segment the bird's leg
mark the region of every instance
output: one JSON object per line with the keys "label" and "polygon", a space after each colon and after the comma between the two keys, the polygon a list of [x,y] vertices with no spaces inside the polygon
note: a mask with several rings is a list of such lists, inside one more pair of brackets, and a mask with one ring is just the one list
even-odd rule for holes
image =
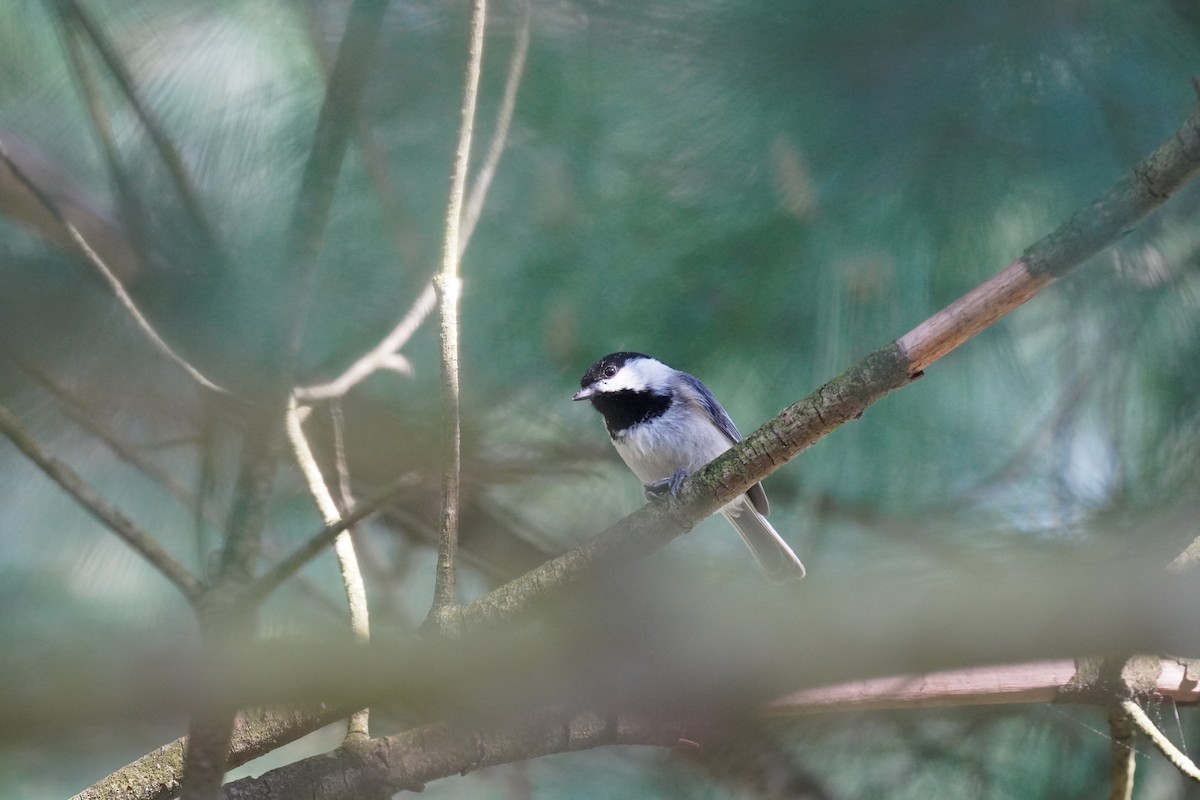
{"label": "bird's leg", "polygon": [[679,496],[683,482],[689,475],[688,471],[678,467],[670,477],[648,484],[644,484],[645,494],[650,501],[663,496],[668,490],[674,498]]}

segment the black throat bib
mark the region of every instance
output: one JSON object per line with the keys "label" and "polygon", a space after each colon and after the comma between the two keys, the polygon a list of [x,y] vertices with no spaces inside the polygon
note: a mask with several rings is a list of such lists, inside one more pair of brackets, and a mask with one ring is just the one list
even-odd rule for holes
{"label": "black throat bib", "polygon": [[616,439],[619,434],[630,428],[658,417],[665,413],[671,404],[671,396],[647,391],[622,390],[617,392],[599,394],[589,398],[595,409],[601,413],[611,438]]}

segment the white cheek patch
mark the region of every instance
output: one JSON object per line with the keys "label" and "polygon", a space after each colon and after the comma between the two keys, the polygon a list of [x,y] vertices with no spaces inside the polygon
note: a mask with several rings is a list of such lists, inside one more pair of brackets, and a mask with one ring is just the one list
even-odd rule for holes
{"label": "white cheek patch", "polygon": [[597,383],[598,390],[603,392],[644,391],[651,387],[665,387],[671,385],[674,370],[654,359],[640,359],[628,363],[611,378],[607,378]]}

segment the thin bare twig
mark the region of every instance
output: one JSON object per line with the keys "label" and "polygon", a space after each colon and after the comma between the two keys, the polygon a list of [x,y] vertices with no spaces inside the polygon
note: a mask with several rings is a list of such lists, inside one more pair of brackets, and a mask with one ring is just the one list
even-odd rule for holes
{"label": "thin bare twig", "polygon": [[191,493],[164,469],[141,455],[96,420],[90,410],[66,388],[60,384],[45,371],[5,345],[0,342],[0,354],[9,359],[36,384],[58,401],[67,417],[110,449],[118,458],[137,469],[156,482],[169,494],[186,507],[193,507],[193,498]]}
{"label": "thin bare twig", "polygon": [[518,33],[509,64],[505,88],[493,135],[486,151],[485,157],[475,177],[463,214],[460,236],[459,258],[464,254],[474,231],[505,146],[516,103],[517,94],[523,73],[530,40],[531,14],[531,0],[522,0]]}
{"label": "thin bare twig", "polygon": [[[304,477],[310,493],[326,525],[333,525],[342,521],[342,516],[327,485],[306,438],[295,399],[289,402],[286,418],[286,431],[294,458]],[[334,548],[349,606],[351,630],[356,641],[365,643],[370,641],[369,620],[366,592],[350,532],[346,530],[339,534],[334,541]],[[369,738],[368,713],[365,709],[357,712],[351,717],[346,738],[363,739]]]}
{"label": "thin bare twig", "polygon": [[343,532],[376,513],[384,505],[394,498],[397,493],[413,485],[413,476],[403,476],[392,483],[373,499],[365,503],[357,505],[353,512],[347,514],[334,524],[328,525],[310,537],[290,554],[257,579],[251,595],[259,602],[269,595],[313,558],[320,554]]}
{"label": "thin bare twig", "polygon": [[187,374],[191,379],[204,388],[219,393],[227,393],[225,389],[212,382],[167,344],[141,312],[118,278],[90,246],[78,231],[61,212],[56,203],[31,180],[12,159],[2,141],[0,141],[0,157],[9,169],[63,227],[86,260],[99,272],[138,327],[156,349]]}
{"label": "thin bare twig", "polygon": [[442,438],[442,483],[438,554],[433,601],[429,618],[436,620],[442,610],[451,608],[456,603],[456,571],[460,491],[461,436],[458,339],[458,308],[461,291],[459,248],[460,221],[470,153],[483,50],[487,0],[473,0],[469,55],[452,180],[447,207],[441,269],[434,281],[440,303],[440,325],[443,427]]}
{"label": "thin bare twig", "polygon": [[339,376],[329,383],[296,389],[295,395],[298,401],[310,402],[341,397],[361,381],[379,369],[385,368],[408,374],[412,373],[408,363],[397,351],[404,346],[436,306],[437,295],[431,283],[425,289],[405,316],[391,332],[375,347],[356,361]]}
{"label": "thin bare twig", "polygon": [[1178,748],[1162,733],[1137,702],[1130,700],[1125,700],[1120,704],[1120,708],[1137,727],[1183,775],[1196,782],[1200,782],[1200,768],[1184,753]]}
{"label": "thin bare twig", "polygon": [[123,540],[178,588],[190,602],[195,602],[204,591],[203,584],[186,567],[167,552],[151,535],[144,531],[104,498],[65,463],[43,451],[36,441],[7,408],[0,406],[0,431],[43,472],[65,490],[87,511]]}

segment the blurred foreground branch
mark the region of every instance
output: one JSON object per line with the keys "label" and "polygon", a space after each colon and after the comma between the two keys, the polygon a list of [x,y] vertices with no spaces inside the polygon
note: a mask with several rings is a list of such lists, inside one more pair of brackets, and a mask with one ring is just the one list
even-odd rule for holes
{"label": "blurred foreground branch", "polygon": [[[608,745],[638,745],[675,746],[689,733],[685,724],[672,720],[643,719],[633,715],[566,714],[562,712],[530,716],[480,730],[441,722],[371,741],[360,748],[344,748],[301,769],[279,769],[257,778],[248,778],[231,783],[224,789],[227,800],[269,800],[273,798],[302,796],[316,800],[387,800],[400,790],[421,792],[426,782],[452,774],[463,774],[490,766],[524,760],[534,755],[580,751]],[[320,780],[326,776],[341,776],[340,780]]]}
{"label": "blurred foreground branch", "polygon": [[[351,708],[383,701],[472,732],[525,717],[531,708],[597,709],[606,714],[635,710],[645,718],[667,721],[681,718],[735,721],[758,716],[763,702],[790,690],[887,674],[918,674],[982,664],[1065,657],[1082,652],[1178,652],[1193,649],[1200,635],[1193,609],[1200,600],[1196,582],[1163,574],[1157,564],[1047,554],[1031,547],[1028,552],[958,573],[841,576],[827,580],[815,575],[799,587],[726,587],[664,582],[661,575],[621,582],[621,593],[601,585],[562,607],[534,629],[504,626],[463,639],[378,642],[360,649],[328,645],[257,645],[229,650],[206,666],[193,658],[187,645],[156,642],[149,653],[121,642],[83,662],[49,653],[6,653],[0,663],[10,680],[0,685],[0,730],[25,737],[52,731],[62,722],[167,715],[196,703],[249,707],[276,703]],[[1092,704],[1110,694],[1100,670],[1076,668],[1076,677],[1059,698]],[[323,757],[282,768],[313,779],[335,774],[339,761]],[[460,755],[441,753],[444,775],[472,768]],[[1130,675],[1143,692],[1154,690],[1141,664]],[[440,756],[416,751],[404,757],[419,761]],[[129,669],[132,657],[145,669]]]}

